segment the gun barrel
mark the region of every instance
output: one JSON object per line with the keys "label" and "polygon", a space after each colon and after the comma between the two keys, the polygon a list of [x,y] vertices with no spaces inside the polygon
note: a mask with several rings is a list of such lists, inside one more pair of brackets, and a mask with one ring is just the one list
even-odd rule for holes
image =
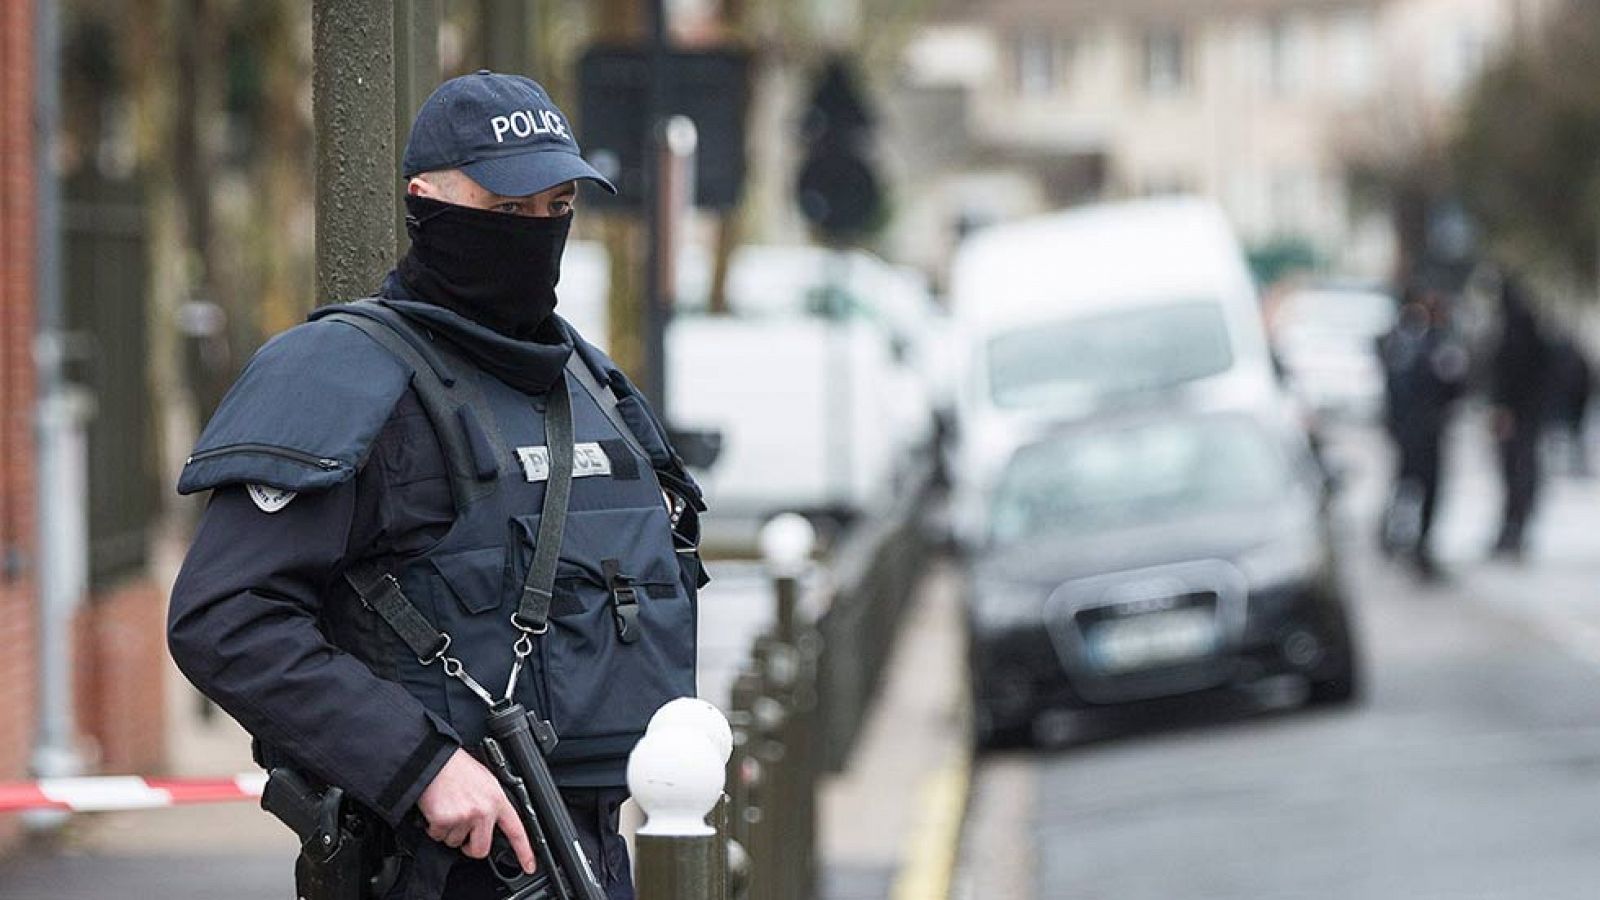
{"label": "gun barrel", "polygon": [[537,815],[547,832],[556,862],[577,892],[578,900],[607,900],[578,838],[576,828],[561,796],[534,734],[529,714],[520,704],[503,704],[491,710],[487,720],[487,730],[499,744],[515,774],[522,780]]}

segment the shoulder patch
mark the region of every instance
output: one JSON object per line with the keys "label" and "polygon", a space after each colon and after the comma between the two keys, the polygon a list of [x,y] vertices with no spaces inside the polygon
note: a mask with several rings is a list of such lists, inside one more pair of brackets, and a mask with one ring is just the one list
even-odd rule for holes
{"label": "shoulder patch", "polygon": [[247,486],[248,492],[255,505],[264,512],[269,514],[278,512],[284,508],[297,496],[297,492],[277,488],[266,485],[252,483]]}

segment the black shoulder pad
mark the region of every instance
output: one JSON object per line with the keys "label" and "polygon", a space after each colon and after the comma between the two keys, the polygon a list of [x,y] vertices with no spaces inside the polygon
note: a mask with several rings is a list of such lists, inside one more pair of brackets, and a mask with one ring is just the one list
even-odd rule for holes
{"label": "black shoulder pad", "polygon": [[231,484],[255,483],[298,492],[324,490],[353,477],[411,378],[411,369],[371,339],[350,325],[335,321],[311,321],[284,332],[267,342],[251,359],[204,430],[178,481],[179,494],[187,494]]}

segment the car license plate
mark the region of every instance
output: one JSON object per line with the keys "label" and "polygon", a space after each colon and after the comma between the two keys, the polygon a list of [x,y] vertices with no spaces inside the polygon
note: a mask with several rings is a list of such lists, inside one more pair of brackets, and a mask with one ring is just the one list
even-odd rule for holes
{"label": "car license plate", "polygon": [[1097,667],[1106,672],[1120,672],[1186,661],[1211,655],[1217,646],[1217,627],[1214,613],[1207,609],[1182,609],[1113,619],[1096,624],[1087,636],[1090,655]]}

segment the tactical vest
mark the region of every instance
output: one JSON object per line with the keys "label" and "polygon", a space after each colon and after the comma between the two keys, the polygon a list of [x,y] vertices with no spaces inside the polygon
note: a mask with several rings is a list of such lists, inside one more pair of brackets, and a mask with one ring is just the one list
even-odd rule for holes
{"label": "tactical vest", "polygon": [[[551,722],[560,740],[549,762],[563,785],[618,785],[624,783],[626,757],[656,710],[671,699],[695,694],[697,592],[704,579],[694,547],[673,530],[677,514],[694,515],[699,493],[682,473],[656,422],[635,396],[619,400],[610,381],[576,350],[550,396],[525,395],[452,352],[444,341],[429,341],[403,316],[377,302],[364,301],[315,313],[313,319],[337,321],[366,333],[404,367],[444,451],[455,507],[454,522],[437,544],[421,555],[400,559],[394,572],[358,565],[348,577],[362,600],[394,626],[398,601],[420,616],[409,637],[400,626],[377,646],[386,659],[367,660],[452,726],[465,746],[474,746],[483,738],[487,703],[448,669],[457,666],[497,699],[505,694],[515,661],[514,646],[526,633],[533,644],[511,688],[511,698]],[[553,588],[544,599],[544,622],[514,624],[536,563],[549,486],[561,483],[546,436],[548,408],[557,390],[569,398],[572,459],[563,519],[554,528]]]}

